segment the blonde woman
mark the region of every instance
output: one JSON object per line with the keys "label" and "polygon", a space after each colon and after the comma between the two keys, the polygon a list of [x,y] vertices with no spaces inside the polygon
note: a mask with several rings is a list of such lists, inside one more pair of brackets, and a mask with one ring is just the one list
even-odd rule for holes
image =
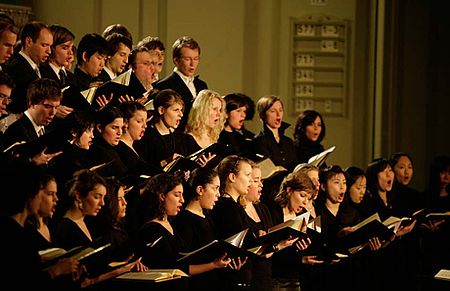
{"label": "blonde woman", "polygon": [[[225,113],[224,114],[225,102],[219,93],[206,89],[199,92],[193,103],[191,110],[189,114],[185,132],[186,136],[185,141],[187,153],[193,153],[208,146],[217,142],[220,134],[224,127]],[[198,161],[203,165],[211,159],[215,157],[213,153],[207,153]]]}

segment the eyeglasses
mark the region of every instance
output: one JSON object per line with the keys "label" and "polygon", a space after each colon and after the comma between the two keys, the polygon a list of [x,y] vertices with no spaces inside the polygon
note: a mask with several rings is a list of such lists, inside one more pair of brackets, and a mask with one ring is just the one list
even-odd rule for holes
{"label": "eyeglasses", "polygon": [[12,99],[10,97],[0,93],[0,103],[6,104],[7,105],[11,103],[12,101]]}
{"label": "eyeglasses", "polygon": [[140,64],[148,67],[153,66],[157,66],[157,62],[144,62],[140,63],[136,63],[136,65]]}

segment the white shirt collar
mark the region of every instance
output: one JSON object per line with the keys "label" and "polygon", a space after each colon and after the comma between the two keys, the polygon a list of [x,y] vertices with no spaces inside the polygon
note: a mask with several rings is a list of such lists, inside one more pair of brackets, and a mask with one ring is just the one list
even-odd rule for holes
{"label": "white shirt collar", "polygon": [[108,68],[109,67],[104,66],[104,68],[103,68],[107,74],[108,74],[111,79],[111,80],[115,78],[116,77],[118,76],[113,72],[113,71]]}
{"label": "white shirt collar", "polygon": [[185,83],[186,84],[188,84],[188,82],[193,82],[194,78],[195,77],[189,77],[180,72],[177,68],[176,66],[174,69],[174,72],[178,74]]}
{"label": "white shirt collar", "polygon": [[59,79],[59,73],[61,69],[66,75],[67,75],[65,71],[65,70],[64,66],[60,67],[59,67],[54,64],[50,62],[49,63],[50,67],[51,67],[58,77]]}
{"label": "white shirt collar", "polygon": [[20,51],[19,54],[23,56],[27,61],[33,69],[34,70],[39,69],[38,65],[27,55],[22,51]]}
{"label": "white shirt collar", "polygon": [[24,113],[31,122],[35,130],[37,135],[39,135],[40,131],[44,128],[44,126],[40,126],[36,124],[29,112],[27,109]]}

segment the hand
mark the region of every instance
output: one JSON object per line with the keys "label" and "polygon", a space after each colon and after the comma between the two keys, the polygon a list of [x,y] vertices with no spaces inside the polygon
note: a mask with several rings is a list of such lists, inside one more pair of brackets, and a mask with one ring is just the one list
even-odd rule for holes
{"label": "hand", "polygon": [[49,273],[52,278],[59,277],[57,276],[71,274],[74,281],[79,280],[84,269],[81,266],[78,260],[71,258],[65,258],[61,259],[54,265],[49,269]]}
{"label": "hand", "polygon": [[149,270],[149,268],[141,262],[142,257],[139,258],[139,259],[134,262],[130,263],[130,265],[131,269],[137,272],[144,272]]}
{"label": "hand", "polygon": [[231,259],[231,261],[228,266],[232,269],[235,270],[239,270],[244,266],[247,261],[248,257],[246,257],[243,259],[242,259],[239,257],[235,259]]}
{"label": "hand", "polygon": [[97,81],[89,83],[89,88],[96,87],[97,87],[103,84],[103,81]]}
{"label": "hand", "polygon": [[220,257],[216,259],[212,262],[214,269],[220,268],[224,268],[228,266],[230,264],[231,260],[230,258],[226,258],[227,256],[226,252],[225,254]]}
{"label": "hand", "polygon": [[321,264],[325,262],[322,260],[316,260],[317,256],[303,256],[302,259],[302,263],[305,264],[313,265],[316,264]]}
{"label": "hand", "polygon": [[212,154],[208,152],[202,155],[197,159],[197,163],[199,163],[201,167],[207,166],[206,165],[207,163],[215,157],[216,157],[216,154]]}
{"label": "hand", "polygon": [[137,102],[142,104],[143,105],[147,102],[147,98],[144,96],[141,97],[135,100],[137,101]]}
{"label": "hand", "polygon": [[63,152],[61,151],[51,154],[47,154],[44,152],[48,149],[46,147],[44,150],[35,156],[33,157],[31,161],[37,165],[42,165],[47,164],[55,157],[61,154]]}
{"label": "hand", "polygon": [[258,230],[258,234],[257,235],[258,237],[266,235],[267,232],[263,230]]}
{"label": "hand", "polygon": [[294,238],[291,237],[278,243],[278,250],[281,250],[285,248],[293,245],[299,238],[300,237],[296,237]]}
{"label": "hand", "polygon": [[123,95],[119,97],[118,101],[121,103],[130,102],[134,101],[134,99],[131,95],[131,97],[126,94],[127,95]]}
{"label": "hand", "polygon": [[97,104],[98,104],[100,109],[103,108],[112,100],[113,94],[111,93],[108,100],[108,97],[107,99],[105,95],[101,95],[100,97],[96,99]]}
{"label": "hand", "polygon": [[372,237],[374,238],[370,238],[368,244],[371,251],[373,251],[378,250],[382,248],[382,244],[379,238],[377,237]]}
{"label": "hand", "polygon": [[396,236],[400,237],[411,232],[413,229],[417,221],[415,219],[410,225],[406,226],[400,226],[396,233]]}
{"label": "hand", "polygon": [[295,243],[295,247],[296,246],[298,250],[304,250],[311,244],[311,240],[308,238],[304,239],[299,240]]}
{"label": "hand", "polygon": [[420,224],[420,227],[424,228],[432,232],[439,230],[441,225],[444,223],[445,223],[445,219],[441,220],[431,220],[424,222]]}
{"label": "hand", "polygon": [[338,237],[341,237],[347,235],[355,230],[354,229],[353,227],[345,227],[341,229],[337,234]]}
{"label": "hand", "polygon": [[62,105],[61,105],[57,107],[55,116],[59,118],[64,118],[68,115],[73,112],[74,109],[73,108]]}

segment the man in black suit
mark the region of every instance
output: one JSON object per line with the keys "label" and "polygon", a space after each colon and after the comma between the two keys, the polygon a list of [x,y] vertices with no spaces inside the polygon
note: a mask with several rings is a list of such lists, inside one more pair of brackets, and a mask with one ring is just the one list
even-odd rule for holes
{"label": "man in black suit", "polygon": [[108,45],[106,62],[104,67],[98,78],[99,79],[104,82],[107,82],[113,79],[122,73],[127,69],[128,59],[132,49],[132,44],[131,40],[127,37],[121,34],[114,33],[106,37],[106,40]]}
{"label": "man in black suit", "polygon": [[14,46],[16,42],[17,38],[18,29],[11,23],[1,20],[0,21],[0,70],[2,70],[1,64],[2,65],[8,61],[13,54],[14,50]]}
{"label": "man in black suit", "polygon": [[2,141],[3,137],[3,133],[6,129],[8,127],[4,124],[5,120],[5,115],[9,115],[6,109],[8,104],[11,102],[10,95],[11,97],[11,92],[12,90],[15,86],[13,81],[9,75],[2,71],[0,71],[0,149],[4,148],[3,147],[3,143]]}
{"label": "man in black suit", "polygon": [[184,36],[175,41],[172,47],[172,55],[175,66],[174,70],[170,75],[155,83],[154,87],[159,90],[167,89],[171,89],[179,93],[184,100],[185,106],[183,118],[178,128],[184,130],[189,113],[194,99],[201,90],[208,88],[206,82],[200,80],[196,73],[200,58],[200,46],[192,37]]}
{"label": "man in black suit", "polygon": [[[28,143],[36,139],[44,134],[48,125],[50,124],[55,116],[56,112],[61,100],[61,90],[58,83],[50,79],[44,78],[42,79],[37,79],[30,84],[27,92],[28,104],[29,104],[28,108],[20,118],[8,127],[3,136],[4,147],[7,147],[17,142],[23,141]],[[57,154],[47,154],[43,151],[39,151],[39,153],[24,153],[25,156],[38,164],[45,164]]]}
{"label": "man in black suit", "polygon": [[33,21],[24,25],[21,32],[21,43],[22,47],[21,51],[17,54],[5,65],[4,69],[13,79],[17,87],[12,91],[12,102],[9,106],[9,110],[15,114],[23,112],[27,109],[27,89],[30,83],[36,79],[41,78],[39,67],[40,63],[46,61],[51,52],[51,46],[53,42],[53,38],[52,34],[47,26],[40,22]]}

